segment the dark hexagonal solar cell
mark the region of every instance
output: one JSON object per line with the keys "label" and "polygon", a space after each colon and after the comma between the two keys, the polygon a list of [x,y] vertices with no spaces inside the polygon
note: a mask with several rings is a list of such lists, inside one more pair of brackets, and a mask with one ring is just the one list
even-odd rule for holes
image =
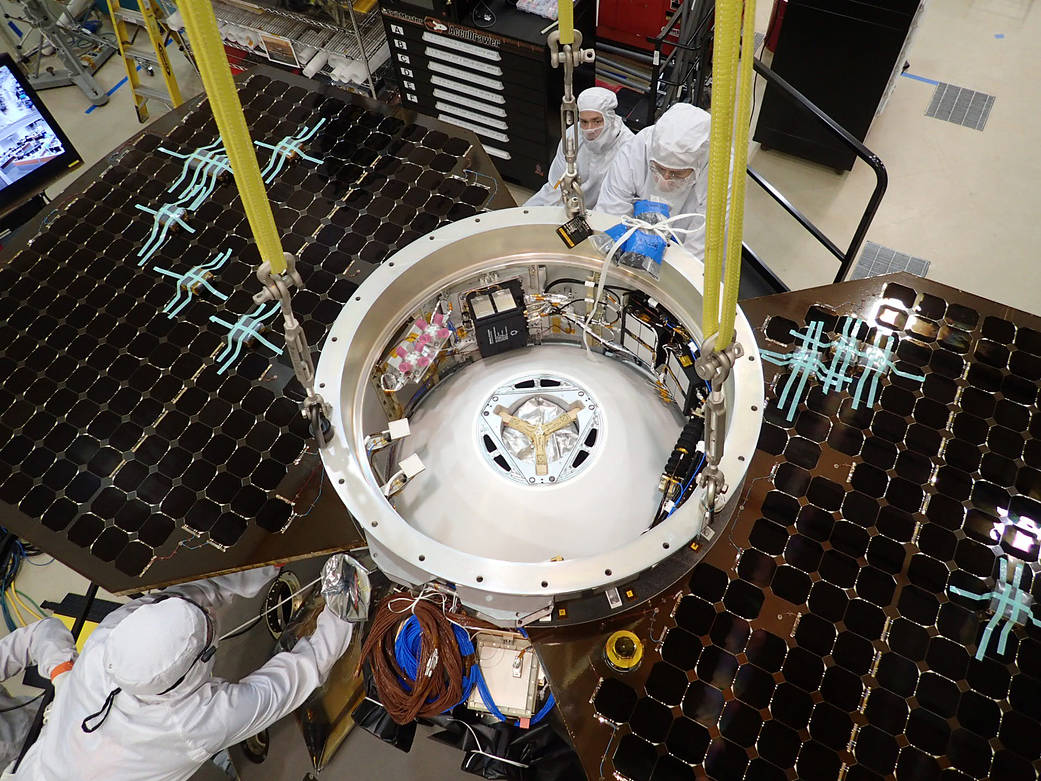
{"label": "dark hexagonal solar cell", "polygon": [[677,625],[694,635],[702,635],[707,634],[715,618],[715,611],[712,605],[699,598],[689,594],[680,601],[674,616]]}
{"label": "dark hexagonal solar cell", "polygon": [[655,746],[632,734],[627,734],[620,739],[614,754],[613,761],[615,768],[621,773],[633,781],[650,781],[651,775],[658,756]]}
{"label": "dark hexagonal solar cell", "polygon": [[724,738],[717,738],[711,742],[705,761],[705,770],[712,776],[718,778],[741,778],[749,762],[748,754],[745,748]]}
{"label": "dark hexagonal solar cell", "polygon": [[757,709],[765,708],[769,703],[776,685],[772,676],[753,664],[748,664],[740,667],[733,686],[734,693],[737,698]]}
{"label": "dark hexagonal solar cell", "polygon": [[702,648],[701,639],[696,635],[678,626],[669,629],[660,651],[663,660],[679,670],[693,670],[696,664]]}
{"label": "dark hexagonal solar cell", "polygon": [[700,680],[695,680],[688,687],[682,702],[682,711],[684,715],[706,727],[715,726],[723,706],[724,700],[723,692]]}
{"label": "dark hexagonal solar cell", "polygon": [[726,573],[721,570],[706,563],[702,563],[695,567],[690,582],[691,592],[710,602],[717,602],[722,598],[727,586],[728,580]]}
{"label": "dark hexagonal solar cell", "polygon": [[668,706],[679,705],[688,682],[686,674],[675,666],[664,661],[654,665],[648,678],[646,685],[647,694],[664,704]]}
{"label": "dark hexagonal solar cell", "polygon": [[685,762],[693,764],[700,763],[704,757],[711,739],[708,730],[700,724],[685,717],[673,721],[667,740],[666,745],[670,754]]}
{"label": "dark hexagonal solar cell", "polygon": [[601,683],[593,699],[593,706],[598,714],[611,721],[618,723],[623,723],[629,719],[638,701],[638,697],[635,691],[625,683],[613,678],[605,678]]}
{"label": "dark hexagonal solar cell", "polygon": [[739,664],[736,656],[727,652],[716,646],[709,646],[703,650],[696,669],[699,683],[706,683],[720,690],[724,690],[732,684]]}
{"label": "dark hexagonal solar cell", "polygon": [[[161,145],[184,152],[212,142],[215,132],[205,104],[190,110],[164,138],[149,131],[135,138],[78,194],[0,270],[5,279],[0,305],[6,328],[16,329],[3,344],[5,411],[0,421],[0,462],[9,467],[0,488],[0,498],[90,551],[99,569],[140,576],[182,525],[223,549],[235,545],[252,526],[279,533],[293,518],[292,505],[275,496],[283,477],[302,452],[307,436],[284,378],[292,376],[288,359],[252,344],[229,370],[219,372],[215,360],[226,334],[208,319],[215,314],[233,322],[253,307],[255,253],[235,188],[224,182],[197,211],[184,217],[196,232],[173,234],[145,263],[138,263],[154,219],[133,204],[156,208],[171,200],[164,183],[176,179],[181,166],[156,149]],[[271,75],[251,74],[239,89],[255,138],[273,144],[324,116],[327,125],[309,142],[311,154],[325,159],[320,167],[299,159],[286,164],[268,187],[284,246],[298,255],[307,288],[294,294],[294,306],[313,346],[318,345],[357,283],[339,279],[358,251],[376,263],[404,244],[403,225],[437,227],[456,199],[470,214],[488,202],[489,189],[467,181],[462,171],[470,142],[370,112],[343,94],[309,95]],[[177,290],[155,267],[182,273],[209,260],[228,247],[233,256],[209,281],[229,299],[218,303],[201,288],[174,319],[162,312]],[[272,318],[266,337],[279,344],[281,326]],[[410,167],[403,180],[386,179]]]}
{"label": "dark hexagonal solar cell", "polygon": [[673,719],[671,710],[661,703],[649,697],[645,697],[638,702],[628,720],[630,728],[633,732],[647,741],[655,744],[663,742],[667,735]]}

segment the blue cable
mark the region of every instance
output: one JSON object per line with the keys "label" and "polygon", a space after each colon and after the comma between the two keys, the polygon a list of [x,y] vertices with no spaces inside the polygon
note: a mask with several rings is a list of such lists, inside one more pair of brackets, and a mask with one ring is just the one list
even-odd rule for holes
{"label": "blue cable", "polygon": [[548,715],[555,705],[555,698],[551,692],[542,708],[532,717],[531,724],[533,725],[538,723]]}
{"label": "blue cable", "polygon": [[482,701],[487,709],[501,722],[506,722],[507,719],[498,708],[493,698],[481,671],[479,663],[475,662],[471,668],[471,672],[476,671],[475,682]]}
{"label": "blue cable", "polygon": [[700,462],[691,476],[682,488],[673,507],[666,516],[666,518],[670,517],[678,508],[682,500],[693,481],[700,472],[705,462],[705,454],[703,453]]}
{"label": "blue cable", "polygon": [[[395,658],[402,670],[409,678],[401,683],[410,690],[418,674],[419,658],[422,640],[422,628],[417,618],[413,615],[405,621],[395,641]],[[464,675],[462,682],[462,698],[445,712],[449,711],[468,699],[476,682],[475,678],[480,676],[480,666],[476,663],[471,666],[470,671]],[[464,657],[474,654],[474,648],[470,637],[463,628],[453,624],[453,632],[459,647],[460,652]],[[480,681],[483,685],[483,676]]]}
{"label": "blue cable", "polygon": [[[8,588],[13,584],[22,563],[27,557],[25,549],[21,541],[16,539],[11,549],[11,566],[4,574],[0,587],[0,612],[9,631],[14,631],[18,626],[14,619],[7,602],[6,595]],[[0,532],[7,534],[9,530],[0,526]]]}
{"label": "blue cable", "polygon": [[[418,675],[419,658],[422,640],[422,628],[416,616],[410,616],[404,623],[395,640],[395,657],[398,664],[408,678],[400,683],[409,690]],[[475,686],[483,703],[490,713],[503,723],[508,719],[497,706],[484,678],[479,663],[475,661],[462,679],[462,699],[443,712],[447,713],[467,700]],[[467,632],[460,626],[453,624],[453,632],[459,647],[460,652],[464,657],[472,655],[476,652],[472,642]],[[541,709],[532,717],[531,724],[535,724],[545,718],[556,704],[552,692]],[[527,637],[526,632],[521,628],[522,636]]]}

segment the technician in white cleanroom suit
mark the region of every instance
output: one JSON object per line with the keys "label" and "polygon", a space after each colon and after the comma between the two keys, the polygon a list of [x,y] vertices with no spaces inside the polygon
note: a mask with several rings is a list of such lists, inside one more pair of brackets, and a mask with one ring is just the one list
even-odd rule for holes
{"label": "technician in white cleanroom suit", "polygon": [[[586,208],[590,210],[595,209],[604,177],[620,149],[634,136],[614,110],[618,104],[616,95],[608,89],[593,87],[582,91],[577,98],[579,114],[579,139],[576,165]],[[549,206],[562,204],[559,184],[566,170],[563,145],[562,141],[551,164],[547,183],[525,203],[529,206]]]}
{"label": "technician in white cleanroom suit", "polygon": [[[620,217],[632,215],[635,202],[640,199],[668,203],[671,216],[683,214],[704,214],[707,199],[710,114],[690,104],[678,103],[669,108],[653,126],[645,128],[619,153],[604,180],[596,210]],[[704,254],[704,217],[693,217],[672,223],[673,227],[695,229],[689,234],[677,234],[687,249],[701,260]]]}
{"label": "technician in white cleanroom suit", "polygon": [[215,753],[260,731],[300,706],[322,681],[349,646],[353,626],[325,608],[311,637],[300,639],[291,651],[280,653],[236,684],[212,676],[213,652],[218,640],[212,613],[238,596],[254,597],[277,572],[274,566],[178,586],[134,601],[113,612],[91,633],[69,678],[56,695],[49,720],[15,774],[3,777],[36,781],[186,781]]}
{"label": "technician in white cleanroom suit", "polygon": [[[71,633],[58,619],[48,618],[17,629],[0,639],[0,680],[10,679],[35,663],[41,675],[50,678],[58,689],[66,679],[76,657],[75,644]],[[0,685],[0,767],[6,766],[17,758],[40,704],[27,698],[14,698]]]}

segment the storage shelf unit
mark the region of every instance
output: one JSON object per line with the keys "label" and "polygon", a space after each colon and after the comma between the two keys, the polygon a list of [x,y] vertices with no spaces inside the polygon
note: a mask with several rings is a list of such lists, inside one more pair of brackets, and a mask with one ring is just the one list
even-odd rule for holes
{"label": "storage shelf unit", "polygon": [[[368,13],[352,12],[359,34],[354,33],[348,10],[343,11],[343,24],[264,5],[229,3],[213,0],[214,11],[219,22],[249,29],[256,32],[288,39],[296,49],[309,48],[367,63],[370,71],[378,67],[378,56],[386,41],[380,15],[374,11]],[[248,47],[225,38],[226,45],[252,52]]]}
{"label": "storage shelf unit", "polygon": [[[494,20],[488,27],[467,26],[420,15],[422,11],[390,0],[380,3],[394,69],[404,106],[475,132],[503,177],[535,190],[543,185],[560,137],[560,102],[562,94],[562,71],[550,67],[546,36],[540,31],[551,23],[547,19],[517,11],[502,0],[489,0]],[[575,7],[575,26],[584,33],[583,47],[593,47],[593,3],[582,0]],[[575,93],[593,84],[593,68],[587,65],[575,71]]]}

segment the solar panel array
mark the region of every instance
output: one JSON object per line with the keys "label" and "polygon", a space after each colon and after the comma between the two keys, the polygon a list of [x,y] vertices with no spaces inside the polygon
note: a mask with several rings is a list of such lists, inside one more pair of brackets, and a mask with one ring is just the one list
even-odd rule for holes
{"label": "solar panel array", "polygon": [[[997,633],[980,649],[990,614],[988,604],[949,593],[949,585],[979,595],[999,587],[1000,539],[1010,523],[1029,531],[1041,517],[1041,320],[992,304],[984,315],[959,292],[922,280],[924,293],[906,284],[875,282],[877,304],[851,310],[849,285],[811,293],[836,305],[814,304],[767,318],[759,332],[762,348],[783,352],[797,341],[791,334],[823,320],[825,334],[836,339],[849,315],[898,334],[897,365],[909,374],[926,374],[924,383],[890,373],[875,408],[854,409],[848,392],[826,393],[811,383],[792,422],[776,403],[788,369],[769,369],[766,417],[747,487],[751,497],[728,535],[691,574],[672,604],[668,630],[648,642],[648,655],[639,674],[602,676],[591,696],[592,712],[610,732],[603,770],[634,781],[673,781],[705,777],[721,781],[917,779],[1036,779],[1041,762],[1041,629],[1013,625],[1004,654],[997,651]],[[1021,586],[1041,597],[1035,548]],[[761,312],[785,310],[785,301],[808,299],[803,292],[762,300]]]}
{"label": "solar panel array", "polygon": [[[158,148],[186,154],[220,140],[206,102],[191,109],[162,137],[151,130],[135,137],[79,183],[76,196],[64,199],[31,240],[0,269],[0,437],[0,500],[90,553],[82,569],[102,580],[106,573],[139,576],[161,551],[166,556],[179,541],[229,548],[253,525],[275,534],[294,520],[294,499],[287,473],[304,455],[309,433],[297,407],[303,393],[282,350],[281,319],[276,312],[263,336],[274,349],[255,342],[226,371],[216,358],[226,349],[228,329],[210,318],[232,324],[255,309],[257,252],[233,181],[226,176],[197,209],[179,217],[190,229],[170,230],[160,249],[139,265],[139,255],[157,222],[153,213],[175,199],[166,189],[177,180],[185,163]],[[300,158],[287,162],[268,188],[284,249],[297,254],[306,289],[293,293],[293,307],[315,352],[360,280],[392,253],[441,224],[478,213],[493,194],[467,167],[473,152],[470,141],[402,118],[410,114],[372,111],[337,89],[319,96],[266,72],[240,83],[240,96],[253,139],[273,145],[324,118],[320,131],[300,148],[321,165]],[[226,301],[196,285],[189,303],[169,317],[164,309],[178,293],[176,279],[155,271],[158,267],[181,275],[229,250],[232,257],[206,280]],[[262,167],[268,151],[257,148]]]}

